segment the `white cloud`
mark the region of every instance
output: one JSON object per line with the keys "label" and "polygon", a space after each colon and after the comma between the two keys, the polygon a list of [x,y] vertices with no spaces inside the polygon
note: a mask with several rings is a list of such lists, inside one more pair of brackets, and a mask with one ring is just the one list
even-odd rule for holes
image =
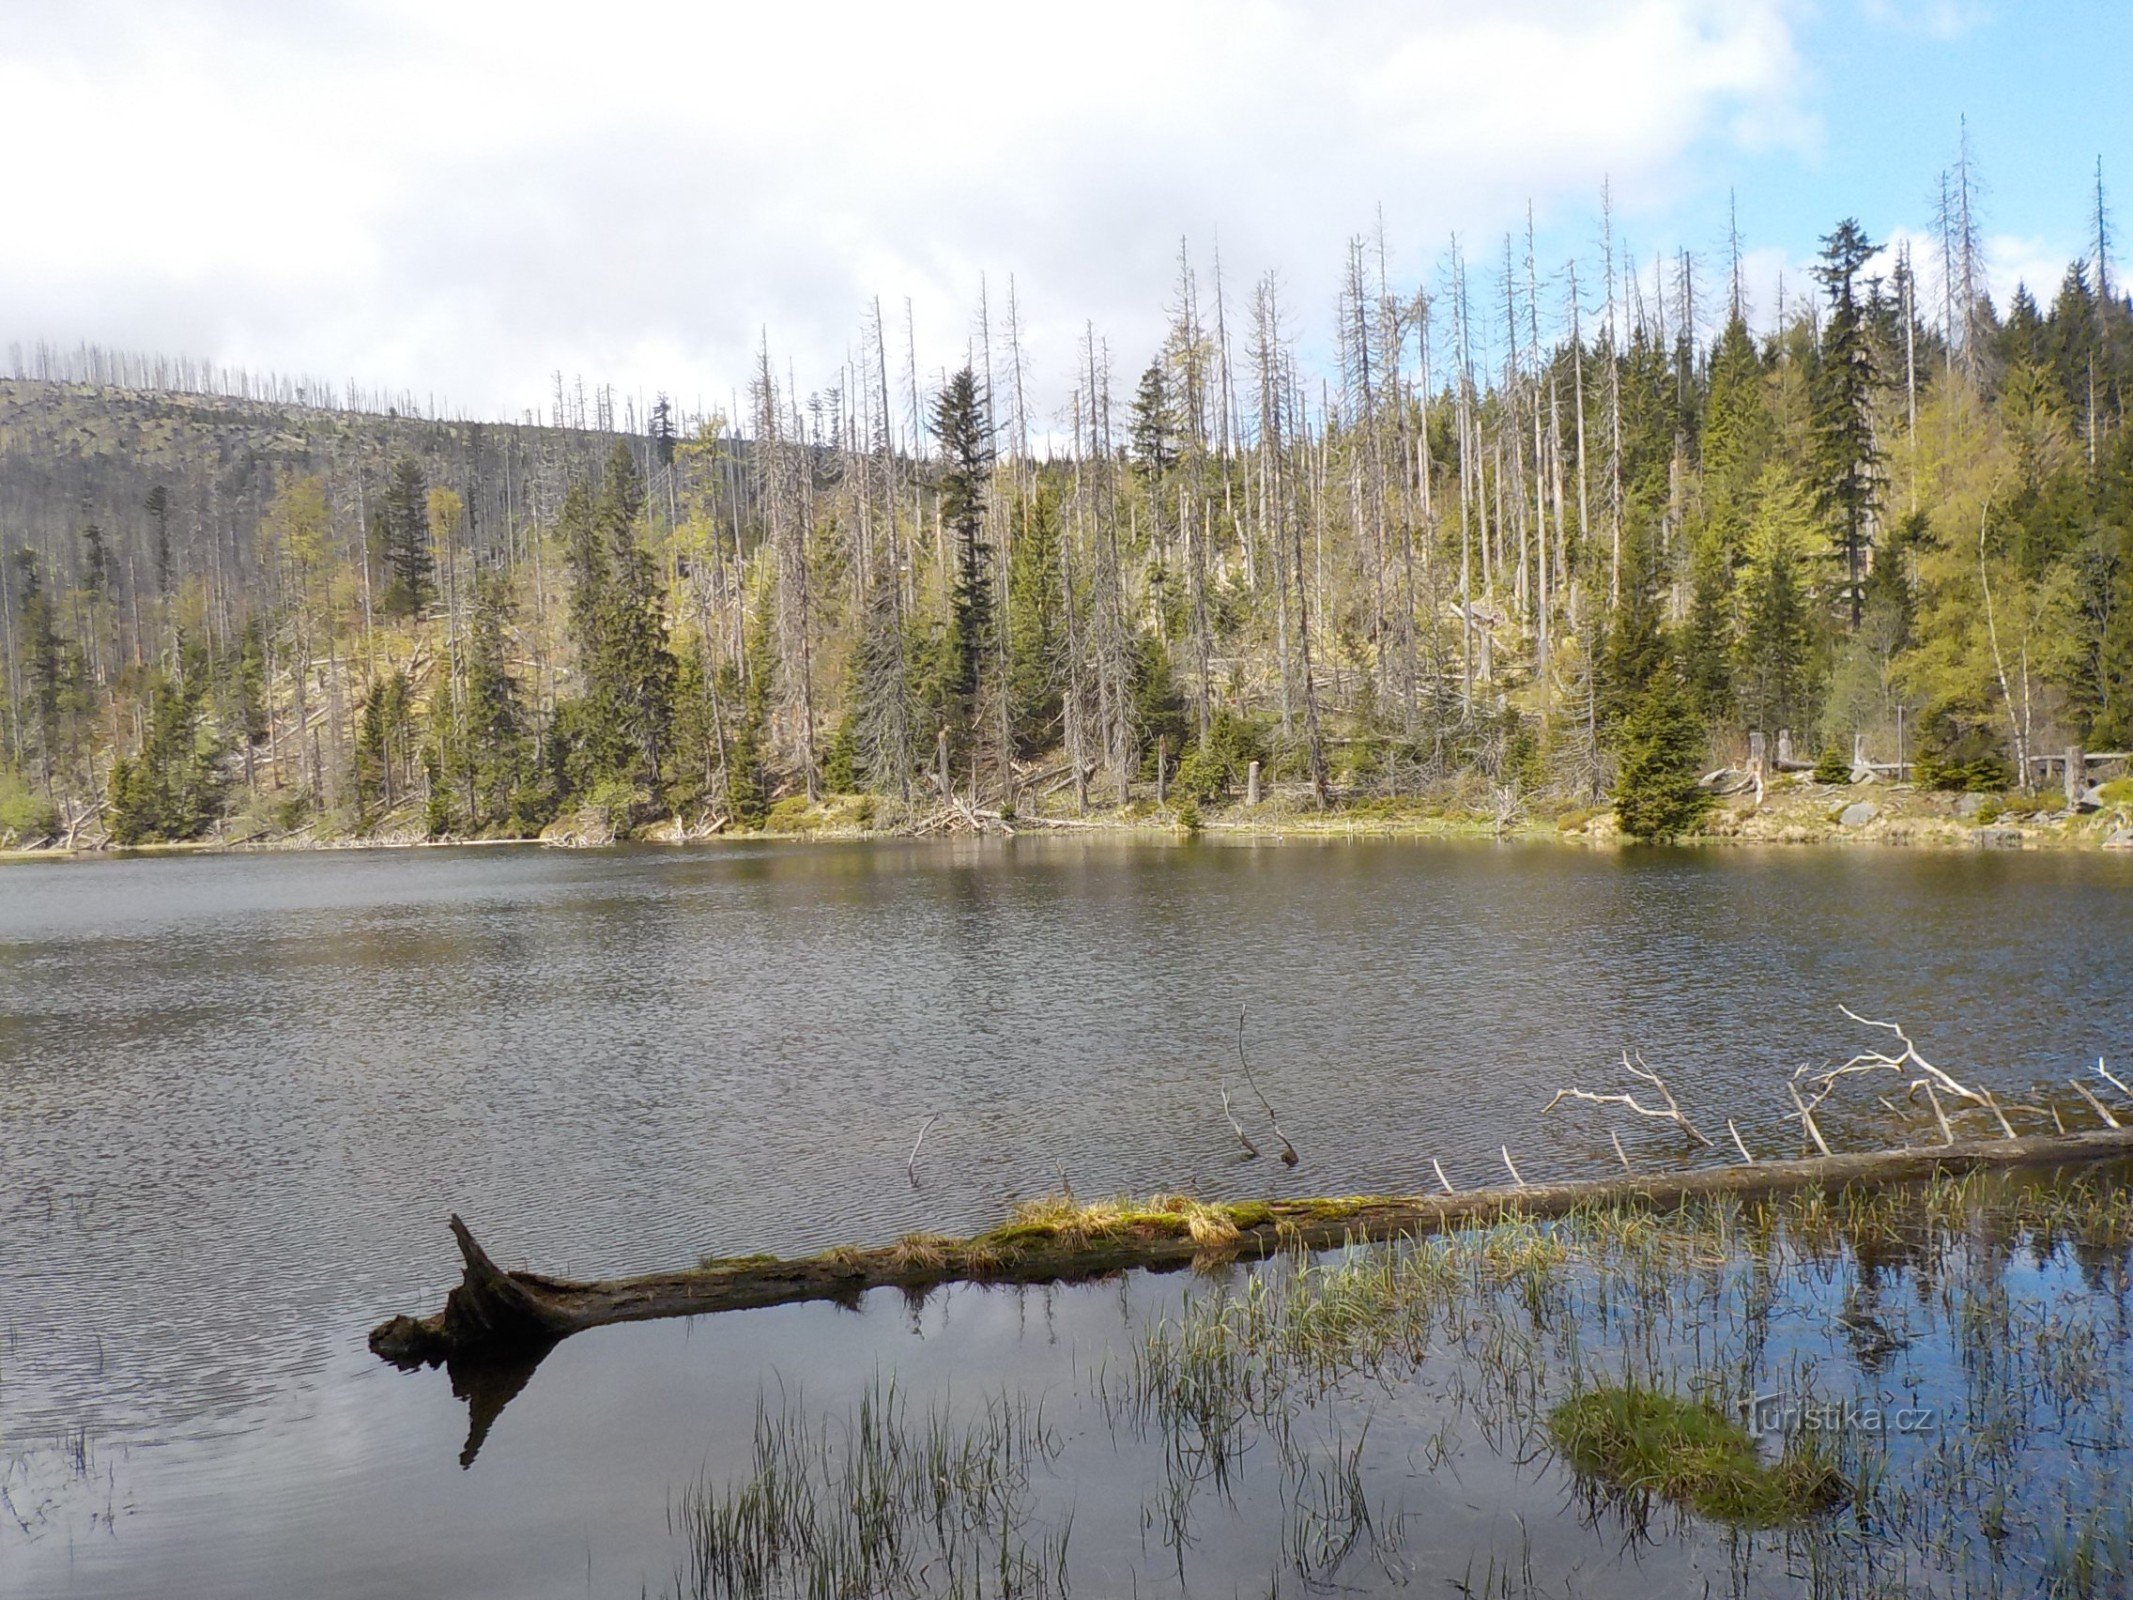
{"label": "white cloud", "polygon": [[1994,304],[2004,316],[2016,288],[2025,284],[2033,299],[2048,309],[2076,253],[2040,237],[1993,233],[1984,239],[1986,276]]}
{"label": "white cloud", "polygon": [[1154,341],[1181,234],[1202,254],[1218,234],[1231,289],[1275,267],[1313,321],[1328,300],[1344,239],[1384,214],[1404,271],[1422,272],[1451,229],[1485,236],[1522,221],[1524,207],[1589,209],[1606,173],[1628,215],[1675,200],[1711,147],[1810,143],[1789,0],[1516,0],[1487,7],[1441,0],[1091,0],[1071,8],[835,3],[607,11],[500,0],[289,7],[235,1],[208,5],[15,7],[0,15],[0,99],[49,141],[4,180],[15,225],[0,236],[0,337],[83,338],[433,390],[487,412],[539,403],[554,368],[710,401],[743,380],[764,329],[810,385],[854,348],[874,294],[895,323],[912,297],[924,369],[960,361],[984,273],[998,305],[1013,274],[1042,392],[1057,400],[1085,317],[1135,363]]}
{"label": "white cloud", "polygon": [[1883,27],[1945,40],[1956,38],[1990,21],[1990,7],[1982,0],[1863,0],[1862,9],[1868,20]]}

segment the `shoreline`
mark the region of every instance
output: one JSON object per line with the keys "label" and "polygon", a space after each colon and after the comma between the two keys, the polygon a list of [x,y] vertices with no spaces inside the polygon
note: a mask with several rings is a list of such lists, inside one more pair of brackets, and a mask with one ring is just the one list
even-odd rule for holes
{"label": "shoreline", "polygon": [[[1365,801],[1370,809],[1313,811],[1264,804],[1249,816],[1216,809],[1191,832],[1146,801],[1084,817],[1031,813],[976,835],[919,833],[907,826],[854,826],[849,813],[827,800],[808,810],[808,825],[739,832],[690,832],[673,819],[647,826],[624,839],[580,837],[559,821],[542,836],[430,839],[403,833],[377,837],[211,839],[130,847],[0,849],[0,864],[194,856],[505,847],[581,850],[630,845],[684,847],[734,839],[772,843],[880,843],[958,837],[1016,837],[1072,833],[1152,842],[1337,840],[1548,842],[1589,850],[1638,848],[1619,833],[1609,809],[1567,811],[1553,820],[1528,817],[1509,824],[1452,807]],[[1677,849],[1767,846],[1854,849],[1869,847],[1940,851],[2133,852],[2133,817],[2123,805],[2081,815],[1986,809],[1996,798],[1884,785],[1849,787],[1800,781],[1774,786],[1761,806],[1721,799],[1698,832],[1672,842]]]}

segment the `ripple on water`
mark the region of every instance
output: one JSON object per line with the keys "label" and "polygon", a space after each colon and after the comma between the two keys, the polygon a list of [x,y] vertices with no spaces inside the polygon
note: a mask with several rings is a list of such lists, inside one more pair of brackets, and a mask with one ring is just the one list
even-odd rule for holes
{"label": "ripple on water", "polygon": [[[504,1262],[586,1274],[987,1224],[1012,1195],[1194,1187],[1212,1194],[1316,1193],[1428,1186],[1433,1156],[1462,1184],[1498,1181],[1506,1142],[1528,1177],[1590,1172],[1612,1159],[1597,1118],[1538,1112],[1557,1085],[1602,1080],[1625,1045],[1670,1068],[1683,1094],[1775,1149],[1791,1063],[1849,1054],[1859,1041],[1835,1004],[1912,1020],[1926,1052],[2012,1089],[2127,1049],[2123,975],[2133,968],[2133,862],[2080,858],[1739,851],[1603,855],[1551,848],[1358,844],[1177,850],[1111,843],[1021,841],[999,846],[367,853],[11,867],[0,873],[0,1424],[10,1441],[87,1431],[116,1445],[198,1451],[200,1494],[216,1497],[214,1438],[263,1430],[290,1438],[279,1494],[321,1493],[311,1462],[373,1371],[360,1341],[377,1317],[434,1303],[452,1274],[443,1216],[462,1211]],[[1234,1069],[1240,1004],[1252,1062],[1305,1162],[1238,1164],[1216,1087]],[[937,1113],[912,1187],[904,1167],[920,1124]],[[1651,1160],[1672,1155],[1658,1134],[1624,1135]]]}

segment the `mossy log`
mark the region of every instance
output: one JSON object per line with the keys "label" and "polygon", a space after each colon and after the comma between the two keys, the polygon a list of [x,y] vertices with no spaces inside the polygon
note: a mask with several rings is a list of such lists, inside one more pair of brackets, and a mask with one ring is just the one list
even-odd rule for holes
{"label": "mossy log", "polygon": [[449,1220],[465,1266],[442,1311],[427,1317],[394,1316],[369,1334],[372,1351],[403,1367],[544,1349],[570,1334],[613,1323],[753,1308],[807,1300],[851,1301],[867,1290],[889,1286],[921,1291],[948,1282],[1031,1284],[1081,1279],[1138,1267],[1176,1267],[1207,1257],[1246,1257],[1436,1232],[1510,1216],[1545,1217],[1624,1200],[1663,1207],[1698,1197],[1767,1195],[1811,1187],[1912,1181],[1994,1167],[2072,1164],[2133,1155],[2133,1128],[1986,1140],[1598,1180],[1493,1188],[1450,1194],[1202,1203],[1175,1197],[1077,1207],[1055,1203],[1028,1208],[992,1232],[962,1240],[917,1234],[881,1248],[842,1247],[807,1258],[746,1257],[708,1260],[695,1267],[623,1279],[576,1282],[496,1266],[458,1215]]}

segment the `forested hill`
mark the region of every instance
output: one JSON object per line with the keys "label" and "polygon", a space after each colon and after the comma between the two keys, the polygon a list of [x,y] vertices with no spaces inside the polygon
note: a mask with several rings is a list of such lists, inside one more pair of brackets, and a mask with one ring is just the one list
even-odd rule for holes
{"label": "forested hill", "polygon": [[319,477],[340,523],[356,528],[402,458],[418,462],[428,483],[453,489],[463,501],[468,544],[483,552],[507,544],[514,529],[554,515],[567,481],[600,468],[616,435],[600,430],[427,418],[230,395],[0,377],[0,541],[9,555],[29,549],[49,582],[79,587],[95,552],[84,530],[98,529],[110,600],[129,616],[138,602],[197,578],[215,598],[223,621],[240,617],[257,595],[262,559],[258,536],[277,491],[298,477]]}
{"label": "forested hill", "polygon": [[1922,267],[1843,221],[1824,240],[1814,291],[1756,323],[1733,271],[1715,316],[1692,261],[1582,261],[1549,274],[1511,239],[1486,283],[1456,251],[1428,285],[1396,284],[1363,240],[1346,255],[1324,373],[1299,364],[1299,320],[1271,278],[1229,294],[1181,255],[1160,347],[1123,358],[1090,335],[1051,443],[1040,450],[1013,325],[928,396],[910,359],[895,384],[878,310],[851,363],[814,394],[788,393],[766,348],[741,417],[680,429],[663,405],[627,433],[421,420],[224,397],[18,382],[0,386],[1,836],[123,843],[204,836],[485,835],[761,822],[782,796],[791,818],[824,793],[864,794],[877,820],[937,821],[1151,799],[1236,802],[1253,761],[1288,803],[1412,802],[1418,795],[1485,809],[1587,806],[1611,789],[1638,832],[1693,828],[1695,771],[1786,729],[1803,755],[1907,757],[1927,783],[1995,789],[2036,783],[2044,754],[2133,743],[2133,308],[2112,272],[2099,192],[2094,251],[2038,297],[1988,298],[1973,236],[1957,229]]}

